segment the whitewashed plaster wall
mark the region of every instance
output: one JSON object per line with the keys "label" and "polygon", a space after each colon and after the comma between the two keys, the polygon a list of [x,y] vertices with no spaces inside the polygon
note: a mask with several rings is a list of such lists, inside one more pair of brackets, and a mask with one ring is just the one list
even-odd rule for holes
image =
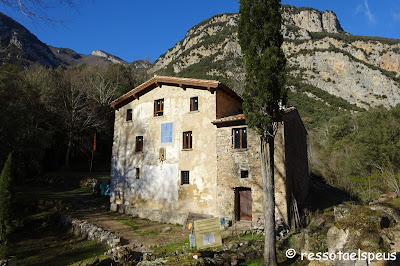
{"label": "whitewashed plaster wall", "polygon": [[[184,90],[179,87],[163,85],[161,88],[157,87],[115,111],[115,120],[112,165],[112,189],[111,202],[119,204],[129,204],[148,208],[189,212],[216,214],[216,127],[211,123],[216,117],[216,93],[212,94],[206,90],[188,88]],[[161,123],[173,123],[172,143],[161,143]],[[184,131],[192,131],[193,137],[193,150],[182,150],[183,135]],[[154,100],[164,98],[164,116],[154,117]],[[197,96],[199,100],[199,111],[190,112],[190,98]],[[190,171],[190,184],[181,185],[180,171]],[[143,136],[143,152],[135,152],[136,136]],[[159,148],[164,148],[166,152],[166,160],[160,164],[159,157]],[[132,109],[132,121],[126,122],[126,113],[128,108]],[[135,179],[136,168],[140,168],[140,179]]]}

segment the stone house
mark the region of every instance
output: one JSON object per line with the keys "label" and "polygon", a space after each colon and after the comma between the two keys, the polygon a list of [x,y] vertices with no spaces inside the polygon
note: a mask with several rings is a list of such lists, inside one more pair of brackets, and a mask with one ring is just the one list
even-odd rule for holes
{"label": "stone house", "polygon": [[[262,184],[259,153],[259,138],[252,129],[248,129],[242,111],[242,98],[221,82],[209,80],[156,76],[112,102],[111,106],[115,109],[115,120],[111,177],[111,209],[149,219],[182,224],[189,213],[205,214],[222,217],[227,220],[261,222],[263,211],[262,194]],[[283,121],[279,122],[279,129],[276,138],[276,158],[275,183],[276,217],[287,224],[291,223],[293,197],[300,203],[304,202],[308,190],[307,133],[296,109],[288,108],[283,111]]]}

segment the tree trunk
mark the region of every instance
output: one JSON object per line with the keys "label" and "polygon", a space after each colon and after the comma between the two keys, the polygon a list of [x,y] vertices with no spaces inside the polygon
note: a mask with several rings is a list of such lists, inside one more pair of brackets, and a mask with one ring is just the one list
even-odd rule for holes
{"label": "tree trunk", "polygon": [[264,255],[264,265],[277,265],[276,256],[276,247],[275,224],[275,204],[274,181],[274,139],[273,135],[269,132],[271,135],[266,138],[260,137],[261,149],[261,165],[263,184],[264,210],[264,230],[265,234]]}
{"label": "tree trunk", "polygon": [[68,168],[70,167],[70,155],[72,146],[72,142],[70,139],[68,142],[66,154],[65,159],[65,167]]}

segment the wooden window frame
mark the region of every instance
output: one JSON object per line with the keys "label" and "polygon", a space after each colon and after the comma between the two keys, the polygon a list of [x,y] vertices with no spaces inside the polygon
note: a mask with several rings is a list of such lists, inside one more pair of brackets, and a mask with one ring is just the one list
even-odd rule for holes
{"label": "wooden window frame", "polygon": [[136,142],[135,151],[138,152],[143,152],[143,136],[137,136],[136,138]]}
{"label": "wooden window frame", "polygon": [[[163,116],[164,110],[164,99],[162,98],[163,99],[158,99],[154,101],[154,116]],[[160,107],[158,110],[158,102]]]}
{"label": "wooden window frame", "polygon": [[189,185],[190,183],[190,175],[189,171],[181,171],[181,185]]}
{"label": "wooden window frame", "polygon": [[130,108],[131,109],[127,109],[126,116],[126,121],[132,121],[132,109]]}
{"label": "wooden window frame", "polygon": [[[191,97],[190,100],[190,112],[197,111],[199,110],[198,105],[199,103],[198,96],[194,96],[196,97]],[[196,107],[198,108],[194,109],[195,104],[194,106],[194,101],[197,100],[197,105]]]}
{"label": "wooden window frame", "polygon": [[[233,136],[233,148],[237,150],[243,149],[247,149],[247,128],[245,127],[243,128],[233,128],[232,132]],[[239,147],[236,147],[236,140],[235,136],[236,131],[239,131]],[[244,132],[245,134],[245,146],[244,143]]]}
{"label": "wooden window frame", "polygon": [[[181,147],[185,150],[189,150],[192,149],[193,145],[192,144],[193,140],[192,131],[185,131],[187,132],[183,132],[183,147]],[[186,141],[186,135],[188,135],[188,141]]]}

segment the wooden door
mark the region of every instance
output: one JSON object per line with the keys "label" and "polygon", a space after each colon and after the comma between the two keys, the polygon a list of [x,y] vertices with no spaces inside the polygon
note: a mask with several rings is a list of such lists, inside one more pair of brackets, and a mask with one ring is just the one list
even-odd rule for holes
{"label": "wooden door", "polygon": [[240,212],[240,220],[247,220],[251,221],[252,219],[252,203],[251,190],[249,189],[245,190],[240,190],[239,192]]}

